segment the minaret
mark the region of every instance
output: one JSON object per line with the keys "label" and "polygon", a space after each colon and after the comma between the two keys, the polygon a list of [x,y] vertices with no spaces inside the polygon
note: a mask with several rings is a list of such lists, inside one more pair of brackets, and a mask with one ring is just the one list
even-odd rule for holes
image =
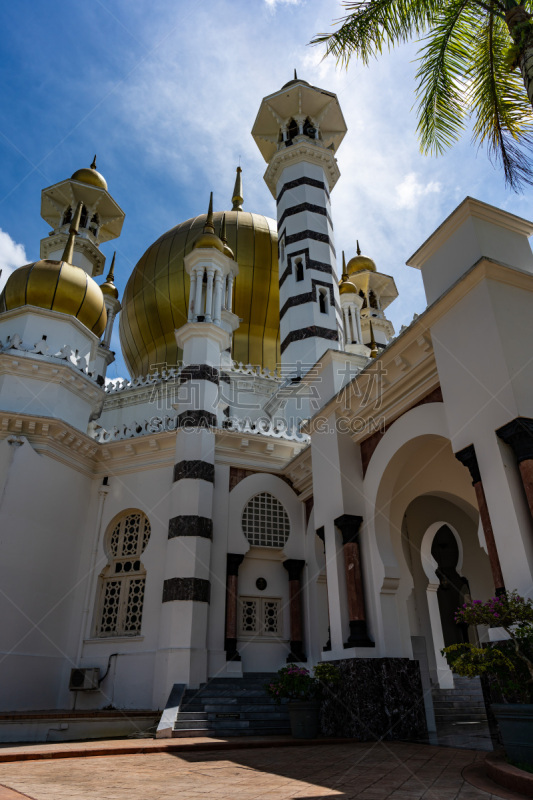
{"label": "minaret", "polygon": [[[356,343],[366,345],[372,352],[371,357],[375,357],[379,352],[385,348],[394,334],[394,328],[390,320],[386,318],[384,311],[396,298],[398,294],[394,279],[388,275],[378,272],[375,262],[370,258],[362,254],[358,240],[356,246],[356,255],[348,261],[347,265],[343,270],[343,276],[339,286],[341,294],[341,303],[344,309],[348,302],[348,298],[359,303],[359,315],[360,338]],[[345,339],[349,343],[350,333]],[[346,316],[344,326],[346,332]]]}
{"label": "minaret", "polygon": [[102,293],[104,297],[104,302],[107,314],[107,322],[103,337],[96,353],[93,371],[101,377],[101,380],[105,382],[105,378],[108,367],[115,359],[115,354],[110,348],[113,329],[115,320],[117,315],[121,309],[118,290],[114,283],[114,272],[116,256],[116,250],[113,254],[111,265],[105,282],[101,286]]}
{"label": "minaret", "polygon": [[109,193],[106,179],[96,170],[96,155],[90,167],[77,170],[70,179],[62,181],[43,190],[41,204],[41,216],[53,229],[51,233],[41,241],[40,252],[41,259],[60,260],[68,235],[69,226],[78,203],[83,203],[78,234],[76,240],[71,263],[82,268],[91,277],[97,277],[104,272],[105,257],[100,250],[100,244],[118,237],[121,232],[125,214]]}
{"label": "minaret", "polygon": [[336,272],[336,260],[330,202],[330,194],[340,175],[335,155],[347,129],[336,95],[317,88],[296,77],[276,92],[263,100],[251,133],[268,165],[264,178],[277,203],[280,296],[281,358],[287,374],[303,375],[318,361],[327,349],[339,349],[342,327]]}
{"label": "minaret", "polygon": [[177,343],[184,353],[177,407],[178,412],[175,462],[170,500],[171,515],[169,523],[160,647],[165,659],[160,668],[160,678],[171,686],[176,674],[184,675],[187,683],[194,686],[207,679],[207,629],[210,594],[210,555],[213,530],[213,496],[215,476],[215,430],[222,412],[219,401],[219,386],[223,353],[230,345],[232,332],[237,328],[239,320],[228,308],[228,291],[238,270],[232,251],[214,231],[212,193],[206,222],[191,251],[185,258],[185,269],[190,278],[188,322],[176,331]]}

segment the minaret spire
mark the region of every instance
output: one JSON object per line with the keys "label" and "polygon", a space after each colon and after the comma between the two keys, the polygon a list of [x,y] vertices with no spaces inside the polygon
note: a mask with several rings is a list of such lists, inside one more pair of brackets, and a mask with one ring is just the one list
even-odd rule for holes
{"label": "minaret spire", "polygon": [[66,262],[72,264],[72,260],[74,251],[74,243],[78,232],[83,205],[81,201],[77,204],[76,210],[71,221],[69,231],[69,235],[61,260]]}
{"label": "minaret spire", "polygon": [[357,247],[356,252],[359,257],[361,254],[361,250],[359,245],[359,241],[357,239],[356,241],[356,242]]}
{"label": "minaret spire", "polygon": [[296,67],[294,70],[294,80],[297,80],[298,79]]}
{"label": "minaret spire", "polygon": [[96,155],[95,153],[93,160],[93,161],[90,166],[91,169],[95,170],[97,169],[96,164]]}
{"label": "minaret spire", "polygon": [[236,175],[235,184],[233,192],[232,203],[233,204],[232,209],[234,211],[242,211],[243,196],[242,177],[241,179],[242,170],[240,166],[238,166],[236,171]]}
{"label": "minaret spire", "polygon": [[116,255],[116,251],[114,251],[110,267],[109,273],[107,277],[106,282],[110,283],[114,283],[114,270]]}
{"label": "minaret spire", "polygon": [[342,279],[347,281],[348,277],[347,268],[346,266],[345,253],[343,249],[342,254]]}
{"label": "minaret spire", "polygon": [[214,227],[213,214],[213,191],[210,194],[210,199],[209,204],[206,221],[204,227],[204,232],[215,233]]}

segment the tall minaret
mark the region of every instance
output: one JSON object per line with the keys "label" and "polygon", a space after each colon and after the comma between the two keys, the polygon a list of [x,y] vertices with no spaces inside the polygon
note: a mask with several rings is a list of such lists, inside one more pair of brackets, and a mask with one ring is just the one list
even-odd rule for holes
{"label": "tall minaret", "polygon": [[252,132],[255,140],[268,165],[264,178],[277,203],[279,250],[281,352],[282,364],[287,374],[293,369],[295,375],[303,375],[318,361],[327,349],[339,349],[342,327],[336,272],[336,260],[330,202],[330,194],[340,175],[335,157],[335,153],[347,130],[336,95],[317,88],[298,78],[295,71],[295,78],[275,93],[263,99]]}
{"label": "tall minaret", "polygon": [[109,193],[106,180],[96,168],[96,155],[90,167],[79,169],[69,178],[42,190],[41,216],[53,229],[48,236],[41,240],[40,253],[41,259],[60,259],[69,235],[69,226],[78,203],[82,203],[80,222],[71,263],[81,268],[91,277],[97,277],[104,272],[105,256],[100,250],[100,244],[120,236],[125,214]]}

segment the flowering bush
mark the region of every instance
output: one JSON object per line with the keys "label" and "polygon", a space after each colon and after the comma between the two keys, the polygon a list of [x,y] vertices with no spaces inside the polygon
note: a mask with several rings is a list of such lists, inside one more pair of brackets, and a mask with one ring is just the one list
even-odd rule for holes
{"label": "flowering bush", "polygon": [[276,678],[266,685],[267,692],[280,704],[283,699],[294,700],[311,700],[321,696],[328,685],[338,683],[340,677],[337,667],[328,663],[322,663],[314,666],[314,676],[305,668],[292,664],[281,668],[278,672]]}
{"label": "flowering bush", "polygon": [[465,605],[456,612],[455,621],[459,624],[486,625],[503,628],[509,636],[509,640],[485,643],[482,647],[467,643],[448,646],[442,650],[454,672],[465,677],[485,676],[498,684],[502,697],[508,701],[529,702],[533,699],[533,603],[531,599],[524,599],[514,591],[500,596],[494,597],[483,603],[477,600]]}

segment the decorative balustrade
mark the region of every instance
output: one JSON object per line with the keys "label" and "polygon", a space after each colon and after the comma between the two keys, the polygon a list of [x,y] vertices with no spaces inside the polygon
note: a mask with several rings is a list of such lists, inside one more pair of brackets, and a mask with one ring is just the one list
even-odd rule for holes
{"label": "decorative balustrade", "polygon": [[16,334],[14,336],[8,337],[4,345],[0,340],[0,353],[8,353],[12,350],[34,356],[44,356],[47,360],[51,358],[64,361],[77,369],[93,380],[95,380],[93,373],[89,372],[88,365],[88,360],[86,356],[81,356],[68,345],[63,345],[57,353],[50,352],[50,347],[45,338],[33,345],[25,345],[20,335]]}

